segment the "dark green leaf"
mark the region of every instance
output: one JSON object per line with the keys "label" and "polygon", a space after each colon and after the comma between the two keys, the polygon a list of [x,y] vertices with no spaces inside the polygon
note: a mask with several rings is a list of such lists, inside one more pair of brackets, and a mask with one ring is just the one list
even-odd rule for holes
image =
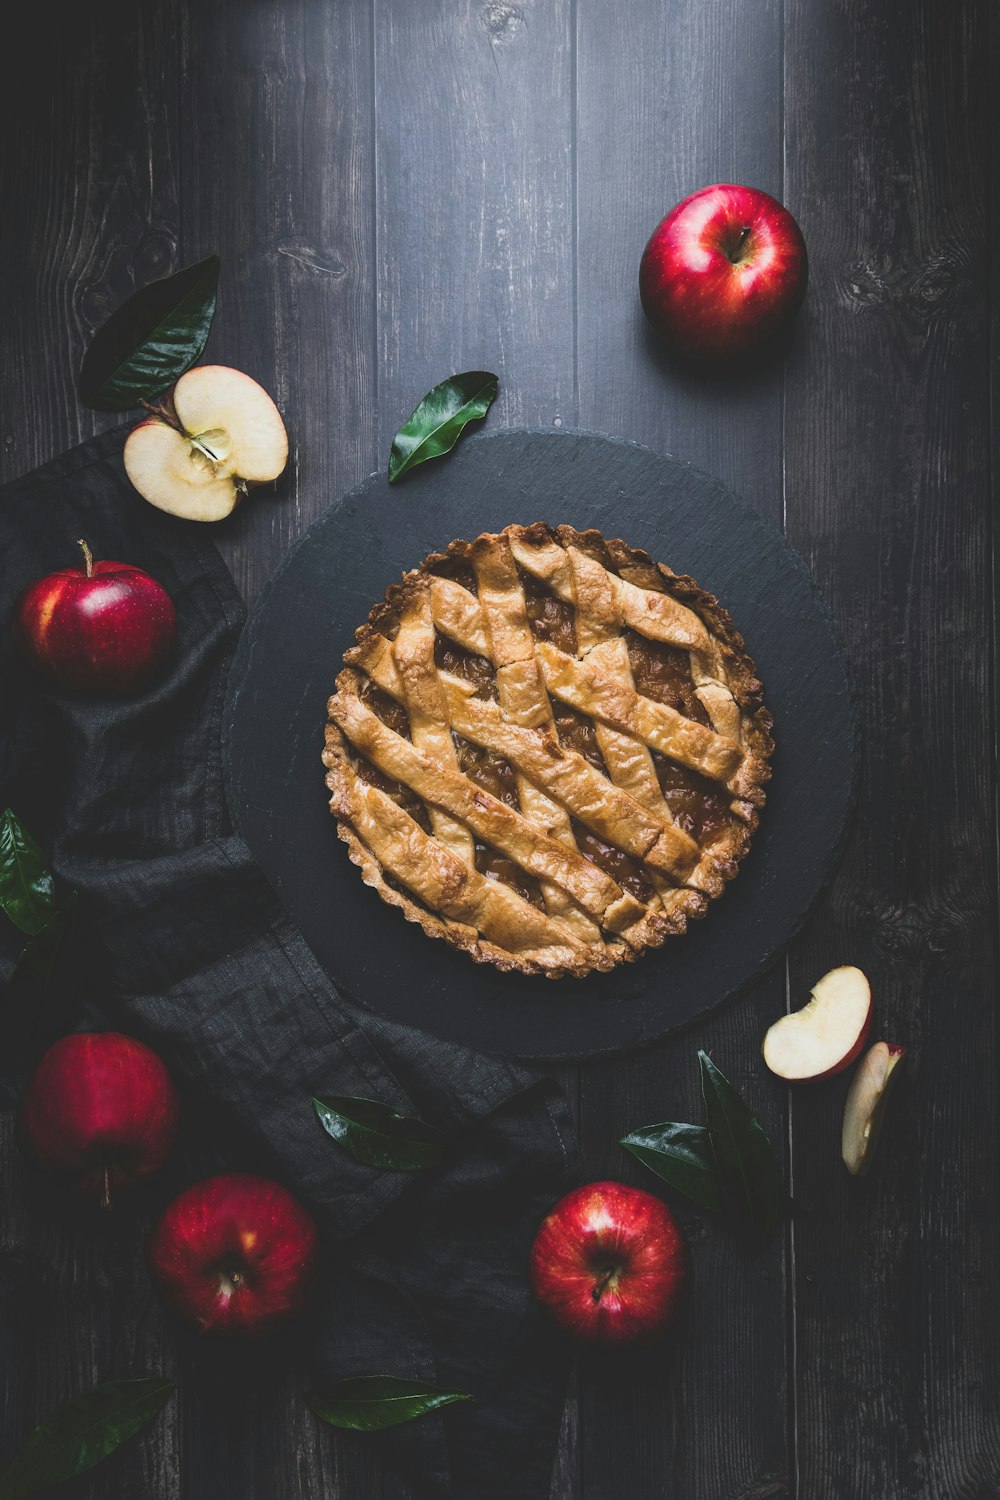
{"label": "dark green leaf", "polygon": [[171,1381],[158,1377],[101,1384],[63,1404],[30,1433],[0,1478],[0,1500],[20,1500],[92,1468],[142,1429],[161,1410],[175,1389]]}
{"label": "dark green leaf", "polygon": [[22,948],[11,976],[12,982],[29,983],[46,981],[51,977],[64,935],[72,925],[75,912],[77,893],[72,890],[64,902],[56,908],[46,925],[36,934],[30,937]]}
{"label": "dark green leaf", "polygon": [[381,1375],[372,1375],[342,1380],[322,1393],[307,1393],[306,1401],[316,1415],[332,1426],[362,1431],[375,1431],[397,1426],[443,1406],[472,1399],[468,1394],[443,1391],[422,1382]]}
{"label": "dark green leaf", "polygon": [[19,929],[30,936],[38,935],[46,926],[55,910],[55,891],[53,877],[36,842],[27,832],[11,809],[7,808],[0,819],[0,907]]}
{"label": "dark green leaf", "polygon": [[487,371],[470,371],[452,377],[435,386],[421,401],[394,439],[389,459],[388,480],[393,483],[419,464],[449,452],[454,446],[468,422],[485,416],[498,391],[498,376]]}
{"label": "dark green leaf", "polygon": [[724,1190],[739,1216],[748,1221],[764,1240],[771,1236],[782,1219],[785,1199],[779,1166],[770,1140],[751,1110],[703,1050],[698,1052],[702,1090],[707,1120],[720,1179]]}
{"label": "dark green leaf", "polygon": [[440,1132],[419,1120],[402,1116],[387,1105],[378,1101],[340,1096],[322,1096],[312,1101],[318,1119],[330,1136],[343,1145],[363,1164],[385,1170],[414,1171],[441,1164],[446,1158],[446,1144]]}
{"label": "dark green leaf", "polygon": [[85,356],[80,374],[79,393],[83,403],[99,411],[122,412],[160,394],[200,358],[208,337],[215,311],[220,262],[215,254],[142,288],[127,299],[97,332]]}
{"label": "dark green leaf", "polygon": [[723,1207],[710,1136],[705,1127],[682,1123],[669,1122],[639,1128],[620,1140],[620,1144],[665,1182],[709,1211],[719,1212]]}

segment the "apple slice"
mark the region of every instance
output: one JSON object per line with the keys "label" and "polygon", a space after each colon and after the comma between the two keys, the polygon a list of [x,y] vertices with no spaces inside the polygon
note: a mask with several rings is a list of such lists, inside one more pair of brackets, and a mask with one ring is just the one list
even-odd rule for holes
{"label": "apple slice", "polygon": [[864,974],[857,967],[845,966],[828,971],[814,986],[810,1001],[800,1010],[782,1017],[770,1027],[764,1039],[762,1051],[766,1065],[778,1076],[788,1081],[812,1082],[832,1076],[846,1068],[859,1054],[866,1040],[871,1023],[872,1003],[870,987]]}
{"label": "apple slice", "polygon": [[123,455],[127,476],[144,499],[166,512],[198,521],[218,521],[230,513],[251,484],[268,482],[278,477],[287,463],[288,441],[282,418],[269,395],[249,376],[225,366],[209,365],[191,368],[176,383],[172,392],[173,417],[166,409],[158,410],[129,433]]}
{"label": "apple slice", "polygon": [[881,1129],[887,1098],[899,1062],[906,1053],[906,1047],[879,1041],[866,1054],[859,1065],[851,1084],[845,1104],[842,1131],[842,1157],[851,1175],[861,1175],[868,1170]]}

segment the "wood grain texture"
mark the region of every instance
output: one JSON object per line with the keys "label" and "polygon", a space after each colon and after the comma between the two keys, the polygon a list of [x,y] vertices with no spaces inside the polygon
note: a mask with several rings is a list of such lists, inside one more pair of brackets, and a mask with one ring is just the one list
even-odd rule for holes
{"label": "wood grain texture", "polygon": [[[12,478],[119,419],[86,412],[76,401],[75,382],[84,349],[92,333],[129,291],[171,269],[176,245],[178,208],[176,7],[170,3],[144,9],[117,1],[62,13],[56,36],[51,12],[28,7],[19,26],[16,75],[0,93],[0,197],[18,222],[18,234],[4,237],[4,314],[0,328],[0,404],[3,438],[2,476]],[[143,1265],[144,1225],[133,1210],[107,1219],[66,1206],[61,1191],[51,1192],[24,1163],[12,1115],[0,1120],[0,1442],[4,1456],[53,1407],[96,1382],[155,1373],[178,1378],[175,1328],[156,1305]],[[177,1500],[182,1476],[182,1415],[174,1399],[144,1439],[128,1446],[113,1465],[66,1489],[66,1494],[101,1500],[132,1493],[154,1500]]]}
{"label": "wood grain texture", "polygon": [[[790,958],[790,999],[797,1005],[823,969],[848,957],[872,972],[881,1030],[911,1046],[873,1176],[853,1183],[837,1159],[844,1079],[787,1097],[756,1062],[762,1029],[788,1003],[781,973],[694,1034],[637,1058],[560,1075],[580,1107],[586,1173],[652,1184],[613,1144],[626,1127],[664,1117],[698,1118],[695,1048],[706,1045],[789,1149],[796,1210],[790,1235],[753,1262],[683,1208],[696,1271],[688,1319],[664,1356],[612,1367],[584,1359],[570,1391],[552,1500],[993,1500],[1000,1492],[998,1415],[996,941],[996,726],[987,641],[993,599],[988,291],[990,57],[986,0],[947,6],[928,0],[715,0],[609,6],[605,0],[172,0],[106,0],[59,13],[23,7],[12,76],[1,94],[4,312],[0,327],[0,476],[13,477],[113,421],[78,407],[74,378],[90,333],[133,287],[214,249],[225,265],[210,358],[243,366],[273,390],[288,417],[294,460],[273,496],[261,494],[216,534],[242,589],[252,597],[296,536],[335,496],[385,461],[392,436],[425,389],[456,368],[493,367],[502,381],[490,424],[583,425],[632,437],[702,465],[779,522],[814,570],[844,632],[857,676],[867,747],[855,833],[839,881]],[[56,1403],[92,1380],[160,1370],[179,1379],[181,1395],[144,1438],[65,1492],[74,1499],[413,1500],[366,1446],[318,1428],[301,1403],[302,1374],[290,1350],[241,1371],[188,1344],[150,1296],[141,1259],[143,1208],[106,1226],[66,1212],[24,1163],[9,1113],[0,1128],[0,1455]],[[753,182],[786,198],[811,246],[812,288],[785,357],[746,377],[708,381],[670,363],[644,328],[634,287],[639,254],[656,221],[685,191],[724,177]]]}
{"label": "wood grain texture", "polygon": [[[25,1163],[12,1119],[6,1116],[0,1128],[0,1178],[3,1184],[3,1213],[0,1240],[0,1442],[5,1456],[57,1405],[99,1382],[154,1374],[179,1380],[175,1327],[163,1316],[146,1275],[142,1249],[148,1225],[132,1206],[104,1216],[95,1205],[67,1204],[63,1186],[46,1183]],[[174,1397],[143,1440],[127,1445],[111,1464],[66,1490],[95,1500],[134,1493],[155,1500],[176,1500],[182,1473],[182,1414]]]}
{"label": "wood grain texture", "polygon": [[[569,425],[577,420],[574,385],[573,68],[572,0],[417,0],[403,7],[392,0],[374,0],[378,434],[376,468],[386,462],[393,436],[426,390],[450,373],[471,368],[488,368],[500,375],[500,392],[488,418],[490,425]],[[553,1500],[573,1500],[582,1493],[575,1385],[568,1400],[553,1477]],[[562,1068],[556,1073],[575,1111],[579,1103],[578,1072]]]}
{"label": "wood grain texture", "polygon": [[290,437],[290,465],[275,487],[263,487],[218,532],[220,546],[246,599],[252,598],[289,545],[323,509],[367,472],[371,464],[375,383],[372,331],[373,239],[371,20],[369,0],[320,5],[301,0],[281,5],[220,0],[208,5],[185,5],[181,28],[182,92],[183,256],[188,261],[216,250],[223,262],[218,311],[208,352],[212,359],[248,371],[270,391],[285,415]]}
{"label": "wood grain texture", "polygon": [[491,425],[567,425],[572,415],[573,323],[570,0],[418,0],[407,5],[375,0],[376,150],[376,212],[379,465],[387,461],[391,439],[424,393],[447,375],[465,369],[491,369],[500,376],[500,392],[488,418]]}
{"label": "wood grain texture", "polygon": [[176,5],[170,2],[141,11],[128,0],[106,0],[103,5],[64,10],[54,34],[52,14],[42,7],[26,9],[21,21],[16,72],[0,98],[4,148],[0,156],[0,190],[5,204],[17,204],[18,233],[9,237],[4,255],[6,312],[1,328],[3,479],[16,476],[120,419],[88,412],[76,400],[76,380],[83,354],[94,331],[133,289],[174,269],[178,211]]}
{"label": "wood grain texture", "polygon": [[[300,0],[276,5],[223,0],[209,5],[185,5],[180,33],[182,80],[183,259],[189,261],[216,250],[223,262],[218,311],[208,352],[212,359],[248,371],[270,391],[286,418],[290,439],[289,467],[279,483],[257,491],[217,533],[221,549],[245,598],[250,601],[293,541],[339,493],[355,484],[372,466],[375,393],[373,322],[373,98],[371,6],[368,0],[322,5]],[[185,1408],[191,1415],[184,1457],[186,1493],[238,1500],[269,1500],[277,1491],[293,1500],[377,1493],[380,1469],[373,1453],[317,1422],[302,1400],[303,1373],[290,1353],[273,1363],[228,1361],[199,1350],[186,1367]]]}
{"label": "wood grain texture", "polygon": [[914,2],[891,15],[851,2],[834,12],[809,0],[790,0],[785,47],[788,193],[813,252],[813,280],[800,349],[788,371],[786,435],[789,532],[815,570],[842,624],[855,666],[867,745],[855,839],[824,915],[793,957],[793,984],[800,990],[846,952],[870,974],[876,999],[877,1033],[910,1048],[875,1168],[864,1183],[848,1180],[832,1148],[846,1084],[794,1097],[793,1132],[797,1218],[793,1289],[797,1312],[796,1460],[801,1494],[849,1493],[863,1500],[963,1499],[1000,1493],[996,1268],[996,956],[995,777],[986,643],[991,591],[989,468],[985,11]]}
{"label": "wood grain texture", "polygon": [[[719,380],[689,371],[664,354],[642,316],[638,297],[638,266],[643,246],[659,219],[685,194],[711,181],[751,182],[781,197],[781,12],[775,3],[644,6],[623,25],[621,15],[600,0],[578,0],[576,164],[578,385],[580,424],[632,437],[716,473],[777,525],[782,519],[781,428],[782,364]],[[580,1424],[584,1475],[597,1494],[611,1494],[625,1471],[635,1500],[656,1500],[665,1493],[691,1500],[789,1493],[786,1451],[786,1307],[783,1245],[779,1240],[758,1260],[749,1259],[681,1201],[675,1202],[692,1244],[693,1283],[688,1336],[675,1341],[668,1356],[605,1376],[597,1364],[582,1387]],[[703,1121],[695,1052],[702,1045],[757,1109],[781,1154],[785,1135],[785,1101],[757,1065],[760,1036],[786,1002],[781,965],[742,1000],[669,1045],[584,1072],[580,1090],[585,1149],[592,1170],[654,1189],[657,1182],[614,1144],[630,1127],[666,1120]],[[724,1413],[725,1442],[719,1443],[720,1413]],[[741,878],[752,878],[752,857]]]}

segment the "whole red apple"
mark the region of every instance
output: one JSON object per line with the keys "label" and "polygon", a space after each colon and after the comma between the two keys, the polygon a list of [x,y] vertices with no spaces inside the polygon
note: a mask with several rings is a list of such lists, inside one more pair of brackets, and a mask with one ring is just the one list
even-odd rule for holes
{"label": "whole red apple", "polygon": [[145,685],[171,646],[175,634],[176,617],[173,603],[163,586],[138,567],[110,560],[94,561],[88,545],[81,540],[85,567],[59,569],[25,588],[14,610],[14,630],[29,658],[63,689],[127,694]]}
{"label": "whole red apple", "polygon": [[306,1302],[318,1251],[318,1233],[312,1217],[286,1189],[272,1180],[248,1174],[226,1173],[192,1185],[170,1203],[154,1230],[147,1247],[150,1270],[176,1311],[205,1330],[223,1333],[258,1333],[288,1318]]}
{"label": "whole red apple", "polygon": [[772,337],[792,317],[805,295],[808,273],[806,245],[795,219],[777,200],[761,190],[730,184],[716,184],[703,188],[677,204],[655,229],[644,250],[640,266],[640,295],[644,312],[658,335],[678,354],[705,360],[744,356]]}
{"label": "whole red apple", "polygon": [[686,1251],[680,1228],[662,1201],[648,1193],[617,1182],[603,1180],[575,1189],[558,1202],[539,1228],[531,1251],[530,1274],[535,1295],[563,1328],[583,1341],[606,1345],[635,1344],[652,1341],[672,1320],[686,1276]]}
{"label": "whole red apple", "polygon": [[176,1092],[164,1064],[147,1046],[132,1037],[114,1032],[73,1034],[58,1040],[43,1056],[30,1081],[22,1104],[24,1132],[41,1166],[76,1175],[75,1190],[98,1196],[106,1208],[114,1191],[156,1171],[167,1158],[176,1130],[179,1109]]}

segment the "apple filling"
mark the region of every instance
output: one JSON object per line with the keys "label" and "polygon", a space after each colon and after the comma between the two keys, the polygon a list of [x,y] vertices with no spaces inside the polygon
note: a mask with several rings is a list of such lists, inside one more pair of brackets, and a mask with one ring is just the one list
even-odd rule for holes
{"label": "apple filling", "polygon": [[[675,823],[704,847],[735,820],[727,797],[711,780],[653,750],[652,757],[660,787]],[[629,659],[637,692],[671,707],[694,722],[711,727],[711,721],[695,690],[687,652],[647,639],[630,630],[626,632]],[[549,591],[538,579],[518,568],[533,635],[574,656],[578,648],[574,607]],[[655,888],[638,860],[603,840],[581,821],[572,818],[572,831],[579,853],[611,877],[624,890],[646,904],[655,897]],[[452,732],[459,769],[484,791],[512,808],[521,809],[516,768],[504,756]],[[492,662],[436,631],[433,656],[438,670],[473,683],[476,698],[498,700],[496,672]],[[592,767],[609,777],[592,719],[555,699],[551,700],[558,742],[580,754]],[[539,881],[499,850],[475,838],[475,868],[482,874],[509,886],[535,907],[545,907]],[[428,833],[432,827],[427,805],[405,786],[391,779],[349,743],[346,751],[359,777],[391,796]],[[402,705],[367,679],[360,693],[366,705],[396,734],[411,739],[409,715]],[[429,570],[477,594],[475,575],[466,559],[451,555],[436,558]],[[674,883],[660,875],[660,886]],[[398,888],[396,880],[387,875],[388,884]]]}

